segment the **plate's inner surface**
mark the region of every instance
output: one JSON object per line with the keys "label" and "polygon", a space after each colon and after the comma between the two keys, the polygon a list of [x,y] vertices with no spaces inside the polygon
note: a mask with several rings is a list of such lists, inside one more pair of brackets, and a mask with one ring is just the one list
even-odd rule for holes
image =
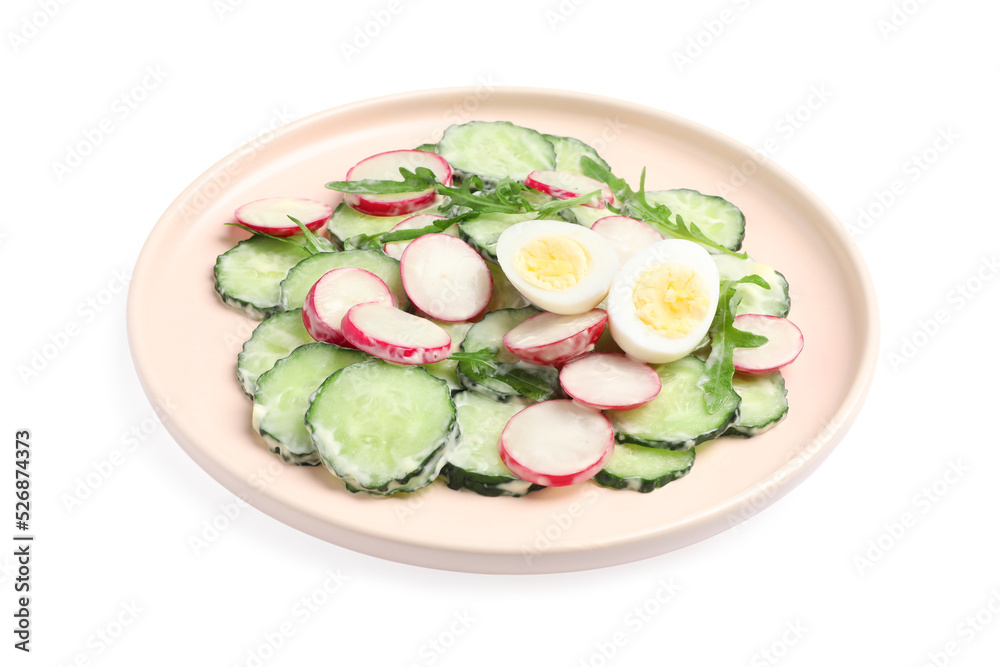
{"label": "plate's inner surface", "polygon": [[[485,571],[549,571],[601,566],[660,553],[717,533],[778,497],[821,460],[855,410],[868,378],[873,310],[866,277],[829,214],[795,184],[765,164],[744,184],[733,173],[749,154],[721,137],[648,109],[591,97],[502,89],[491,94],[472,90],[422,93],[360,104],[310,117],[239,151],[206,173],[181,196],[158,223],[137,265],[129,305],[130,339],[137,368],[151,399],[177,407],[167,418],[168,429],[195,460],[229,488],[281,520],[329,541],[379,556],[432,566]],[[224,307],[214,291],[212,272],[215,258],[247,234],[226,225],[237,205],[270,195],[311,197],[335,205],[341,196],[324,188],[324,182],[343,178],[350,165],[373,153],[435,141],[451,122],[506,119],[547,133],[574,136],[596,147],[615,172],[636,186],[641,168],[647,167],[647,189],[685,187],[725,196],[742,209],[747,218],[746,251],[788,277],[792,302],[790,317],[805,332],[805,351],[785,373],[791,409],[788,418],[771,432],[752,440],[724,439],[700,448],[692,473],[649,495],[605,489],[592,484],[542,491],[524,498],[489,498],[448,489],[440,481],[408,497],[377,498],[351,494],[323,468],[289,466],[267,451],[250,425],[251,404],[235,381],[235,357],[257,323]]]}

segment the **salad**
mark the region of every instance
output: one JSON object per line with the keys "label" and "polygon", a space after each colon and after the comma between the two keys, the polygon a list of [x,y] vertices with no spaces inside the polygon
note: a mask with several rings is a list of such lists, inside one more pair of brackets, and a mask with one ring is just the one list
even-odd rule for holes
{"label": "salad", "polygon": [[363,159],[327,188],[344,195],[338,206],[302,198],[272,196],[237,208],[234,223],[253,234],[216,259],[216,290],[227,305],[261,321],[237,358],[237,379],[253,403],[251,422],[270,450],[291,464],[324,466],[352,491],[383,495],[414,491],[441,478],[449,487],[491,496],[521,496],[546,487],[593,482],[611,488],[650,492],[690,472],[700,445],[724,436],[753,437],[776,426],[789,411],[782,369],[803,349],[802,333],[789,319],[789,287],[782,274],[740,252],[747,227],[743,213],[727,200],[688,189],[646,191],[644,171],[635,190],[586,143],[505,122],[474,121],[449,127],[437,144],[384,152]]}

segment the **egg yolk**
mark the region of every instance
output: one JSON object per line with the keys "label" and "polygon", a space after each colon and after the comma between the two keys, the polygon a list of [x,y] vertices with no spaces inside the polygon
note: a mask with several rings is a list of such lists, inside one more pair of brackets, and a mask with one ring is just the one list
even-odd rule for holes
{"label": "egg yolk", "polygon": [[687,334],[708,315],[709,301],[703,281],[690,267],[677,264],[663,264],[647,270],[641,274],[633,292],[633,302],[638,318],[657,334],[670,338],[680,338]]}
{"label": "egg yolk", "polygon": [[517,253],[515,263],[517,274],[527,282],[541,289],[552,291],[563,290],[574,286],[580,282],[588,271],[590,259],[584,248],[574,240],[561,236],[552,235],[533,239],[525,244]]}

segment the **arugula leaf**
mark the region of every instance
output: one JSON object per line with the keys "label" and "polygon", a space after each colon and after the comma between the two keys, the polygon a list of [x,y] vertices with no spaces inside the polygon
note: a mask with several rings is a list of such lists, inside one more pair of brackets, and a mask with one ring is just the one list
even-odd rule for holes
{"label": "arugula leaf", "polygon": [[477,217],[479,213],[475,211],[470,211],[459,215],[438,220],[434,220],[431,224],[421,228],[388,232],[379,236],[379,242],[383,244],[394,242],[411,240],[426,234],[443,232],[455,224]]}
{"label": "arugula leaf", "polygon": [[463,373],[477,383],[487,379],[494,379],[506,384],[517,393],[537,402],[547,400],[554,394],[554,388],[544,381],[527,370],[513,365],[497,361],[496,356],[499,349],[490,347],[473,352],[456,353],[451,355],[450,359],[463,363]]}
{"label": "arugula leaf", "polygon": [[[478,214],[490,213],[519,214],[535,212],[537,218],[549,218],[563,210],[590,202],[600,195],[599,191],[564,200],[557,200],[537,206],[525,198],[524,193],[533,191],[524,184],[508,178],[501,179],[492,190],[487,190],[481,178],[473,176],[467,178],[457,186],[447,186],[439,182],[429,169],[419,168],[414,172],[399,168],[403,181],[387,180],[336,181],[325,184],[327,188],[349,194],[384,194],[418,192],[433,187],[437,194],[448,198],[448,202],[440,208],[445,209],[457,206]],[[399,231],[400,236],[382,240],[383,243],[411,239],[422,234],[409,235]],[[421,233],[431,233],[435,230],[428,230]]]}
{"label": "arugula leaf", "polygon": [[768,283],[758,276],[750,275],[735,281],[723,281],[721,285],[719,304],[710,329],[712,350],[706,362],[705,372],[699,383],[705,394],[706,408],[711,415],[716,413],[738,398],[732,385],[732,380],[735,369],[733,361],[733,353],[736,347],[756,348],[768,341],[766,337],[737,329],[734,325],[735,313],[741,299],[736,289],[739,284],[750,283],[768,289]]}
{"label": "arugula leaf", "polygon": [[737,253],[711,240],[693,223],[686,223],[681,216],[672,214],[669,208],[661,204],[651,204],[647,199],[645,193],[645,168],[641,171],[639,190],[634,192],[625,180],[618,177],[588,156],[581,156],[581,168],[584,175],[607,184],[612,190],[617,200],[643,220],[667,235],[696,242],[713,249],[746,260],[746,253]]}
{"label": "arugula leaf", "polygon": [[449,197],[451,205],[456,205],[480,213],[522,213],[530,209],[531,205],[523,199],[520,193],[527,189],[524,185],[508,179],[502,179],[493,191],[486,193],[482,180],[477,177],[471,177],[464,180],[459,187],[450,187],[439,184],[436,188],[437,194]]}
{"label": "arugula leaf", "polygon": [[350,194],[389,194],[419,192],[434,187],[439,183],[433,172],[425,167],[419,167],[415,173],[401,167],[399,171],[404,180],[380,180],[370,179],[347,181],[337,181],[329,182],[324,186],[329,189]]}
{"label": "arugula leaf", "polygon": [[336,249],[331,242],[326,239],[313,235],[316,240],[315,244],[310,241],[307,235],[307,243],[303,244],[288,237],[277,236],[263,232],[238,222],[224,223],[228,226],[234,226],[249,232],[255,235],[294,245],[305,250],[311,255],[326,252],[334,252]]}
{"label": "arugula leaf", "polygon": [[377,233],[375,234],[361,234],[348,238],[345,242],[345,247],[367,250],[368,249],[381,250],[383,245],[380,240],[384,233]]}
{"label": "arugula leaf", "polygon": [[[600,190],[596,190],[570,199],[556,200],[541,205],[534,208],[539,219],[549,218],[562,211],[579,205],[583,205],[592,201],[601,195]],[[618,213],[617,209],[611,212]]]}
{"label": "arugula leaf", "polygon": [[493,377],[506,384],[519,394],[537,402],[550,399],[554,392],[552,387],[537,376],[532,374],[527,370],[513,365],[504,373],[497,374]]}
{"label": "arugula leaf", "polygon": [[289,214],[287,217],[299,227],[303,234],[309,247],[316,254],[324,252],[331,252],[335,250],[331,242],[326,239],[319,237],[300,221]]}

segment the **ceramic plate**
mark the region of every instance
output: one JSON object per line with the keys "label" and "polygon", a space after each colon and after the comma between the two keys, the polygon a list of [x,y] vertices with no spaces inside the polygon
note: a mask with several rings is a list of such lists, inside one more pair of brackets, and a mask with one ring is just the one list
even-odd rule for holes
{"label": "ceramic plate", "polygon": [[[688,545],[730,528],[765,508],[798,484],[825,459],[857,414],[873,372],[877,343],[877,309],[867,270],[839,222],[809,191],[772,163],[761,163],[753,151],[715,132],[664,112],[607,98],[534,89],[501,88],[489,93],[483,89],[448,89],[396,95],[326,111],[291,124],[244,147],[213,166],[186,189],[157,222],[139,257],[131,283],[128,306],[129,339],[136,370],[152,403],[172,406],[165,426],[185,451],[226,488],[282,522],[339,546],[387,559],[434,568],[493,573],[557,572],[602,567],[646,558]],[[251,404],[235,380],[236,356],[257,323],[223,306],[213,288],[214,259],[247,234],[225,224],[239,204],[269,196],[304,196],[336,204],[341,196],[324,188],[326,182],[343,178],[348,168],[369,154],[436,141],[448,125],[473,120],[507,120],[551,134],[574,136],[596,147],[617,174],[636,184],[642,166],[647,168],[647,189],[684,187],[727,196],[747,217],[746,251],[788,277],[792,302],[791,317],[805,333],[806,347],[785,374],[791,408],[788,418],[775,429],[753,440],[723,439],[702,447],[690,475],[650,494],[610,490],[592,484],[546,489],[524,498],[491,498],[450,490],[440,481],[410,496],[386,498],[352,494],[323,468],[285,465],[265,447],[250,426]]]}

